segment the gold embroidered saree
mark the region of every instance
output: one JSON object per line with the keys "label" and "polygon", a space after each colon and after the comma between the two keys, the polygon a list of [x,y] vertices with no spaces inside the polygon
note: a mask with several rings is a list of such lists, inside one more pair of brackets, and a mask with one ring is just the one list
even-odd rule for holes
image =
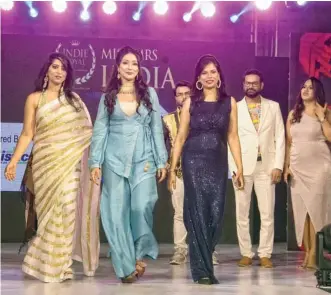
{"label": "gold embroidered saree", "polygon": [[45,102],[42,95],[36,114],[36,133],[34,139],[34,145],[32,153],[32,176],[35,199],[34,204],[37,216],[38,226],[36,235],[31,242],[24,260],[22,268],[25,273],[45,282],[60,282],[73,277],[73,272],[71,267],[73,259],[83,262],[84,273],[89,276],[93,276],[98,265],[99,255],[99,188],[90,181],[87,163],[88,157],[88,150],[92,134],[92,124],[87,110],[83,102],[80,104],[84,107],[78,112],[66,101],[64,95],[58,100]]}

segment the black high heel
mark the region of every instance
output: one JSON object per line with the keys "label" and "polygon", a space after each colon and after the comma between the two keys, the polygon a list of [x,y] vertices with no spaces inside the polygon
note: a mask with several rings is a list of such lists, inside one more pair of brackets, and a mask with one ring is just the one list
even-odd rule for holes
{"label": "black high heel", "polygon": [[203,277],[205,278],[201,278],[196,282],[199,284],[208,285],[212,285],[213,283],[211,279],[207,277]]}

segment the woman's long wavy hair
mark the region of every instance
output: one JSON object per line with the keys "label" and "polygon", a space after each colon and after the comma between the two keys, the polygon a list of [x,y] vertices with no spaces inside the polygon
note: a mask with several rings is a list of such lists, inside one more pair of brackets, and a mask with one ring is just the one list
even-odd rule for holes
{"label": "woman's long wavy hair", "polygon": [[116,98],[119,91],[121,87],[122,83],[121,79],[118,79],[118,69],[121,63],[124,56],[128,54],[132,54],[136,56],[138,64],[138,68],[139,70],[134,83],[137,96],[136,98],[138,103],[137,110],[138,114],[138,109],[141,103],[143,103],[150,113],[153,110],[149,95],[148,86],[144,81],[142,77],[141,70],[141,63],[142,57],[140,53],[136,50],[128,46],[124,46],[117,54],[116,59],[116,65],[113,69],[111,77],[109,82],[104,91],[105,93],[105,105],[107,108],[110,115],[113,113],[116,102]]}
{"label": "woman's long wavy hair", "polygon": [[[318,79],[314,77],[310,77],[302,84],[301,88],[302,89],[303,88],[305,83],[310,80],[312,83],[314,95],[317,103],[319,103],[323,108],[326,102],[324,88],[322,82]],[[302,114],[305,108],[303,100],[301,94],[301,90],[300,90],[299,94],[298,94],[296,103],[293,109],[293,113],[291,121],[291,123],[297,123],[301,122]]]}
{"label": "woman's long wavy hair", "polygon": [[[68,103],[74,107],[76,111],[80,111],[82,107],[81,106],[78,97],[74,94],[72,90],[74,83],[73,68],[71,63],[68,57],[63,54],[55,52],[50,54],[47,60],[42,67],[39,73],[38,77],[35,82],[35,92],[41,92],[45,91],[44,86],[44,80],[48,72],[50,66],[51,66],[55,59],[59,60],[62,64],[66,72],[66,78],[63,84],[63,91],[66,99]],[[61,94],[61,90],[60,88],[58,97],[60,98]]]}
{"label": "woman's long wavy hair", "polygon": [[200,58],[197,63],[195,67],[195,71],[194,80],[192,86],[192,102],[196,102],[203,101],[204,99],[203,89],[200,90],[196,88],[196,84],[199,79],[199,77],[203,71],[205,67],[209,64],[214,64],[219,74],[221,82],[221,85],[219,89],[218,87],[218,98],[217,96],[218,101],[222,101],[224,98],[228,97],[228,95],[226,91],[225,79],[223,74],[219,63],[215,56],[211,55],[208,54],[201,57]]}

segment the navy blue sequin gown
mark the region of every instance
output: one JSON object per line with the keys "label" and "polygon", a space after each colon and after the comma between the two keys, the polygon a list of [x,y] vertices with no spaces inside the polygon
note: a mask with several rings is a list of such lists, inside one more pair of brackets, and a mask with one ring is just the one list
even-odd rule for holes
{"label": "navy blue sequin gown", "polygon": [[224,208],[228,173],[227,148],[227,137],[231,108],[231,98],[229,97],[217,102],[202,102],[192,103],[189,135],[183,149],[182,162],[184,186],[185,187],[184,208],[184,221],[188,234],[190,261],[191,271],[193,280],[197,281],[201,278],[210,278],[214,284],[218,282],[214,275],[212,260],[212,254],[218,241]]}

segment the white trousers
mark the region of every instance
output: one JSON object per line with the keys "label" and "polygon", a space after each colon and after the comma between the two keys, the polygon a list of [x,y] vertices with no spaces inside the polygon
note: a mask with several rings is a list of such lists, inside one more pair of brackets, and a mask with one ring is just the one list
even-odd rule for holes
{"label": "white trousers", "polygon": [[251,240],[249,222],[249,214],[252,195],[253,184],[257,199],[261,219],[260,240],[258,250],[258,255],[260,258],[265,257],[270,258],[273,250],[274,236],[274,218],[275,196],[275,186],[271,181],[271,175],[268,175],[262,168],[262,162],[258,161],[255,170],[252,175],[244,176],[245,185],[244,190],[237,190],[235,187],[236,211],[236,219],[237,233],[241,255],[251,258],[255,255],[253,254]]}
{"label": "white trousers", "polygon": [[173,227],[174,241],[175,249],[187,249],[187,245],[186,241],[187,233],[184,223],[183,218],[184,194],[184,185],[183,180],[177,177],[176,178],[176,189],[173,191],[172,196],[172,203],[174,210],[174,223]]}

